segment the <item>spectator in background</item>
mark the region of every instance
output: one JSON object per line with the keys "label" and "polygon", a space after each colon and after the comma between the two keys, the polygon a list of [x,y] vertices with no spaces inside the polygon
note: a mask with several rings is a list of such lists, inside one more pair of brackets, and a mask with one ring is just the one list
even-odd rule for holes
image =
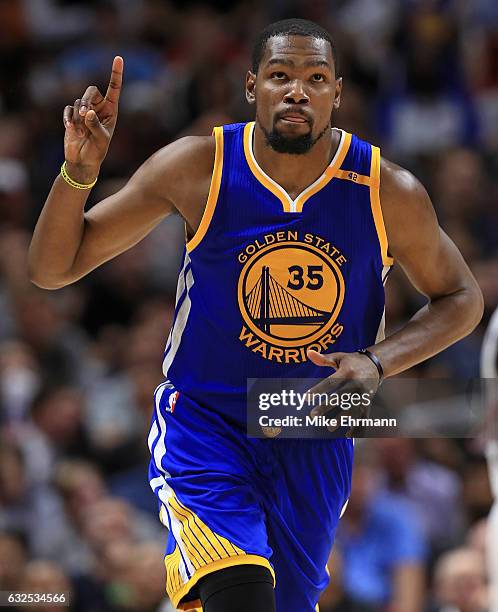
{"label": "spectator in background", "polygon": [[480,456],[468,457],[462,476],[463,501],[467,522],[470,525],[488,516],[493,502],[486,460]]}
{"label": "spectator in background", "polygon": [[490,225],[496,217],[496,211],[489,201],[488,195],[490,186],[482,157],[476,151],[461,147],[449,151],[434,164],[432,180],[440,218],[446,229],[461,250],[464,256],[472,260],[492,252],[496,247],[496,237],[495,233]]}
{"label": "spectator in background", "polygon": [[173,608],[168,606],[164,593],[165,571],[163,561],[163,550],[161,546],[155,543],[132,543],[127,540],[122,541],[116,540],[105,547],[100,558],[99,567],[98,581],[77,580],[75,590],[75,612],[126,612],[158,612],[160,606],[165,611],[172,612]]}
{"label": "spectator in background", "polygon": [[40,386],[40,375],[37,362],[32,352],[26,344],[15,340],[0,342],[0,423],[4,423],[8,428],[27,419],[29,414],[29,408]]}
{"label": "spectator in background", "polygon": [[433,610],[439,612],[488,612],[488,599],[485,564],[483,558],[477,551],[467,548],[460,548],[449,552],[442,556],[438,561],[435,569],[434,588],[435,606]]}
{"label": "spectator in background", "polygon": [[14,442],[4,439],[0,439],[0,530],[11,530],[16,531],[26,537],[28,550],[35,556],[45,556],[49,557],[54,550],[54,544],[58,538],[62,510],[57,497],[47,484],[43,482],[31,482],[26,472],[24,456],[19,446]]}
{"label": "spectator in background", "polygon": [[100,552],[115,542],[143,543],[149,541],[163,541],[164,535],[162,528],[149,516],[134,510],[130,505],[120,499],[107,496],[90,504],[85,513],[81,516],[82,522],[82,535],[96,554],[97,563],[100,557]]}
{"label": "spectator in background", "polygon": [[[136,511],[122,500],[106,496],[89,504],[84,512],[80,514],[81,526],[79,535],[88,546],[91,553],[91,564],[86,574],[77,576],[78,592],[81,598],[99,603],[103,612],[112,612],[120,610],[132,610],[138,612],[152,612],[156,609],[147,606],[157,605],[164,596],[165,572],[162,560],[164,549],[159,543],[164,537],[160,528],[155,521],[142,513]],[[145,552],[142,559],[142,552],[152,550],[152,557]],[[155,561],[156,565],[153,572],[150,567]]]}
{"label": "spectator in background", "polygon": [[[32,204],[30,201],[28,187],[29,187],[27,170],[23,163],[17,159],[3,158],[3,160],[0,155],[0,224],[4,227],[11,226],[20,226],[26,224]],[[4,126],[8,129],[9,126]]]}
{"label": "spectator in background", "polygon": [[74,576],[85,575],[91,573],[93,562],[93,557],[89,543],[80,535],[83,527],[83,517],[92,503],[102,499],[107,495],[105,484],[101,474],[96,466],[81,460],[66,460],[61,461],[55,466],[53,482],[55,489],[60,496],[64,509],[59,526],[58,537],[52,544],[52,552],[65,569]]}
{"label": "spectator in background", "polygon": [[496,60],[498,56],[498,13],[494,0],[476,0],[472,2],[462,4],[461,26],[464,39],[462,49],[465,55],[464,65],[467,72],[467,78],[474,94],[479,115],[480,136],[483,147],[490,151],[496,151],[498,144],[498,64]]}
{"label": "spectator in background", "polygon": [[38,391],[31,405],[31,419],[17,425],[14,430],[14,435],[18,445],[21,448],[27,476],[32,484],[47,484],[51,478],[56,461],[64,455],[75,456],[92,456],[92,450],[83,421],[83,398],[81,390],[75,387],[46,385]]}
{"label": "spectator in background", "polygon": [[21,532],[11,531],[0,531],[0,590],[7,591],[16,591],[21,589],[21,582],[25,566],[28,560],[28,551],[26,539]]}
{"label": "spectator in background", "polygon": [[130,593],[130,603],[127,609],[137,612],[156,612],[158,606],[165,598],[164,590],[165,574],[163,559],[163,547],[154,543],[135,544],[126,556],[126,568],[124,578]]}
{"label": "spectator in background", "polygon": [[402,51],[397,62],[393,57],[387,68],[388,72],[384,81],[383,96],[380,108],[385,137],[393,154],[397,156],[411,156],[419,154],[432,154],[442,151],[463,141],[472,142],[477,140],[477,122],[472,99],[468,92],[458,53],[458,34],[454,13],[450,10],[452,2],[448,2],[444,7],[440,3],[418,2],[407,5],[398,38]]}
{"label": "spectator in background", "polygon": [[161,379],[157,364],[164,350],[164,332],[168,327],[173,308],[170,303],[154,298],[145,299],[142,295],[142,301],[135,304],[135,313],[128,326],[106,324],[100,328],[94,354],[103,366],[93,379],[86,386],[85,424],[89,434],[95,458],[104,469],[106,474],[115,477],[116,490],[136,506],[156,512],[156,505],[150,497],[143,474],[148,462],[146,448],[142,441],[146,438],[151,414],[150,390],[156,387]]}
{"label": "spectator in background", "polygon": [[320,612],[375,612],[376,606],[360,603],[355,603],[344,591],[344,586],[343,563],[342,556],[337,546],[333,550],[329,558],[327,565],[330,576],[330,580],[329,584],[322,594],[319,601],[319,606]]}
{"label": "spectator in background", "polygon": [[[68,577],[57,563],[41,560],[36,560],[28,563],[25,569],[21,584],[20,590],[25,593],[56,594],[63,594],[66,601],[71,602],[72,597],[71,588],[71,583]],[[50,603],[39,603],[35,605],[25,605],[20,608],[25,612],[60,612],[61,608],[60,604]]]}
{"label": "spectator in background", "polygon": [[455,544],[461,532],[463,521],[461,510],[461,486],[457,475],[446,467],[424,459],[417,452],[416,441],[412,439],[394,438],[387,438],[374,441],[378,451],[378,456],[383,476],[383,485],[387,491],[411,506],[417,514],[419,522],[433,550],[437,552]]}
{"label": "spectator in background", "polygon": [[482,556],[483,560],[486,560],[487,556],[487,548],[489,544],[488,537],[489,537],[488,526],[488,516],[476,522],[469,528],[466,539],[466,545],[471,549],[477,552]]}
{"label": "spectator in background", "polygon": [[67,386],[49,386],[41,389],[34,401],[31,411],[33,423],[38,430],[45,437],[47,444],[59,454],[70,454],[74,456],[86,456],[91,453],[87,435],[84,429],[82,420],[83,404],[83,397],[80,389]]}
{"label": "spectator in background", "polygon": [[355,468],[353,472],[352,491],[348,507],[339,525],[337,543],[343,557],[344,577],[344,592],[356,603],[379,611],[388,609],[394,612],[420,612],[425,596],[424,566],[427,554],[427,545],[416,512],[406,500],[392,492],[380,489],[381,472],[372,448],[360,443],[355,445]]}
{"label": "spectator in background", "polygon": [[155,519],[137,509],[132,507],[121,498],[111,497],[102,474],[94,464],[80,460],[63,460],[55,466],[54,485],[63,502],[64,514],[60,521],[59,532],[63,535],[52,543],[55,556],[72,575],[90,575],[94,570],[98,558],[109,544],[117,540],[134,542],[161,541],[163,537],[162,530]]}

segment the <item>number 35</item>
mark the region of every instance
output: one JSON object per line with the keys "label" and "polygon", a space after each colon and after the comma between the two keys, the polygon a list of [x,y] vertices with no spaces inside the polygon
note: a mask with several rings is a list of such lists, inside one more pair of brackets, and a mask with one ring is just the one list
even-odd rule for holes
{"label": "number 35", "polygon": [[[323,285],[323,275],[320,273],[324,270],[322,265],[308,265],[306,277],[308,281],[306,284],[306,288],[314,290],[320,289]],[[303,278],[304,274],[304,270],[302,266],[294,265],[288,268],[291,277],[286,286],[295,290],[300,290],[305,286],[305,282]]]}

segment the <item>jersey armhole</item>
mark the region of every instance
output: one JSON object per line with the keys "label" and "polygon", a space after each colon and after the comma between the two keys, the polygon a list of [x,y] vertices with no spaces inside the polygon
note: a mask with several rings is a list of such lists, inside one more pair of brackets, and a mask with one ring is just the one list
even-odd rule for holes
{"label": "jersey armhole", "polygon": [[223,126],[218,126],[213,128],[213,134],[215,137],[215,153],[213,170],[211,178],[210,186],[207,200],[200,224],[194,235],[186,244],[186,248],[188,252],[192,252],[197,247],[204,237],[210,225],[216,206],[220,189],[221,183],[223,164],[223,151],[224,147],[223,136]]}
{"label": "jersey armhole", "polygon": [[370,200],[372,213],[379,242],[383,266],[392,266],[394,263],[394,258],[388,254],[388,243],[387,234],[385,228],[380,199],[380,151],[379,147],[372,145],[370,176]]}

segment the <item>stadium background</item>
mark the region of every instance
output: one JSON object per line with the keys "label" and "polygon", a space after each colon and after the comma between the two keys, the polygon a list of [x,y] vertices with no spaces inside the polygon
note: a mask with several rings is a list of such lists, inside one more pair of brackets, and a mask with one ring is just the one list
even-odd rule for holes
{"label": "stadium background", "polygon": [[[146,485],[147,452],[146,439],[153,390],[160,379],[161,354],[171,321],[178,262],[184,236],[179,218],[168,219],[141,244],[76,284],[54,293],[36,289],[26,279],[26,251],[34,223],[63,158],[62,110],[92,84],[106,85],[114,54],[125,57],[125,77],[117,129],[90,204],[117,190],[151,153],[183,134],[208,134],[214,125],[252,118],[242,88],[254,37],[268,22],[294,15],[312,19],[331,29],[337,41],[344,84],[343,103],[334,123],[382,146],[384,155],[413,171],[428,187],[443,226],[458,244],[483,289],[487,311],[482,324],[471,336],[409,374],[422,378],[478,376],[480,347],[486,323],[498,302],[498,256],[495,237],[498,224],[498,11],[493,0],[393,0],[188,2],[155,0],[1,0],[0,11],[0,589],[71,591],[75,612],[164,611],[171,609],[163,596],[162,554],[166,536],[157,519],[154,500]],[[431,439],[415,440],[369,440],[361,449],[350,507],[343,522],[332,570],[336,587],[323,598],[321,612],[448,610],[486,611],[486,578],[483,559],[491,496],[481,442],[474,440]],[[397,329],[422,303],[398,269],[387,283],[388,331]],[[415,579],[420,572],[426,577],[425,585]]]}

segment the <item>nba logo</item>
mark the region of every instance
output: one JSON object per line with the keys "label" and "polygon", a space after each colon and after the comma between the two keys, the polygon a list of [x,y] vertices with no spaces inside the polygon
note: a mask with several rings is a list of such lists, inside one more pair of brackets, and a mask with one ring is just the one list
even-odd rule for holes
{"label": "nba logo", "polygon": [[168,399],[169,405],[169,409],[166,410],[172,413],[173,413],[177,400],[179,396],[179,392],[177,391],[176,391],[169,396],[169,401]]}

